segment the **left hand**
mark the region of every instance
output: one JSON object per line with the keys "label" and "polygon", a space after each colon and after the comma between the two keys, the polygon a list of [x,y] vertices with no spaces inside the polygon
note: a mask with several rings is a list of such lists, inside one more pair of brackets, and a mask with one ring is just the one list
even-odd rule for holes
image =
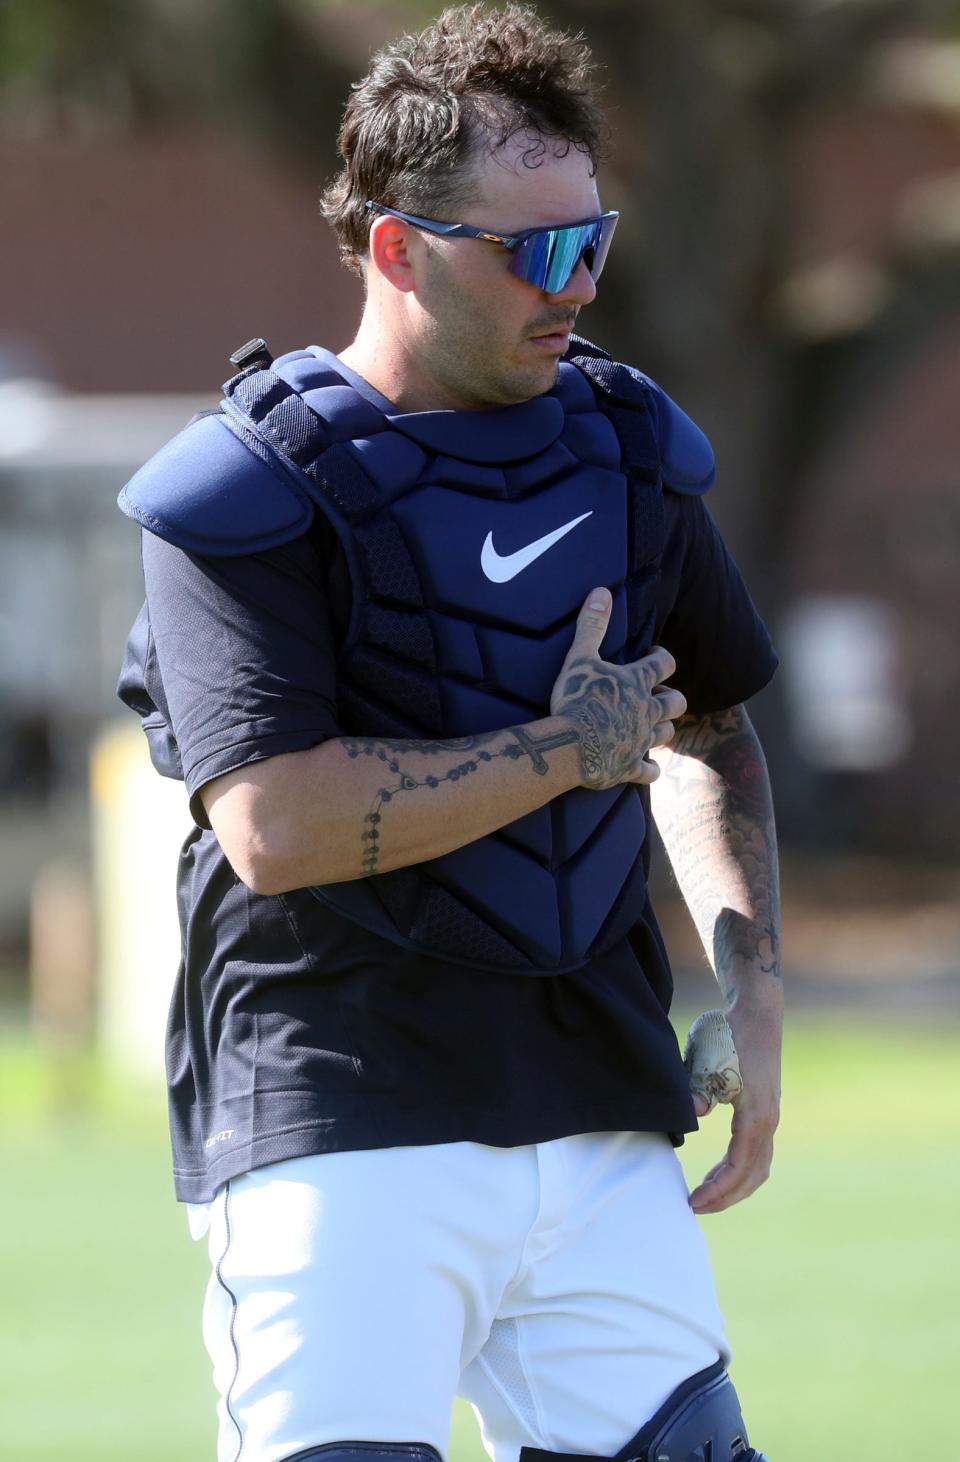
{"label": "left hand", "polygon": [[[726,1012],[739,1058],[744,1089],[734,1099],[730,1141],[724,1158],[710,1170],[702,1182],[690,1195],[689,1204],[696,1214],[718,1213],[747,1197],[766,1181],[771,1169],[774,1135],[779,1119],[780,1093],[780,1054],[782,1019],[782,989],[779,1000],[753,1004],[748,1009],[737,1002]],[[700,1093],[694,1093],[694,1099],[698,1117],[704,1117],[711,1108],[709,1102]]]}

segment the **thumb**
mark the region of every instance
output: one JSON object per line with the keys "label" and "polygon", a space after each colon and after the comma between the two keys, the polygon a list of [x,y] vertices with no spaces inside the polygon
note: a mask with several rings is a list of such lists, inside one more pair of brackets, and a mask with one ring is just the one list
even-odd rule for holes
{"label": "thumb", "polygon": [[567,662],[582,655],[597,656],[608,626],[612,604],[612,596],[605,587],[600,586],[589,593],[578,615],[574,638],[567,656]]}

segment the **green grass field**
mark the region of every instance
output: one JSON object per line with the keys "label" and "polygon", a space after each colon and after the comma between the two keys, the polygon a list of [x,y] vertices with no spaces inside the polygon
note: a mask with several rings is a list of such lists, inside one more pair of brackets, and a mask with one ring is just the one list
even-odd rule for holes
{"label": "green grass field", "polygon": [[[785,1061],[785,1112],[773,1181],[745,1204],[705,1221],[735,1354],[734,1372],[754,1441],[776,1462],[901,1462],[904,1457],[956,1455],[952,1393],[960,1357],[960,1311],[957,1026],[832,1019],[824,1015],[794,1019]],[[188,1241],[183,1213],[172,1201],[162,1104],[152,1097],[110,1089],[84,1063],[44,1062],[13,1039],[0,1046],[0,1249],[3,1271],[0,1334],[0,1458],[9,1462],[213,1462],[213,1406],[197,1316],[206,1275],[203,1248]],[[723,1115],[683,1151],[691,1181],[705,1171],[723,1146]],[[476,1462],[483,1456],[471,1415],[458,1409],[454,1416],[450,1462]]]}

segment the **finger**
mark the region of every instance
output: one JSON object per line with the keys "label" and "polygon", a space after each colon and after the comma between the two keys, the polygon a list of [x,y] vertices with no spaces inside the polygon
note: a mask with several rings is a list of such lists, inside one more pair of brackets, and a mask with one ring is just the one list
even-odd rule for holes
{"label": "finger", "polygon": [[723,1211],[732,1201],[729,1192],[722,1184],[718,1184],[717,1175],[707,1178],[689,1195],[689,1207],[695,1215],[702,1216]]}
{"label": "finger", "polygon": [[715,1104],[710,1101],[702,1092],[692,1092],[696,1116],[700,1119],[706,1117],[713,1109]]}
{"label": "finger", "polygon": [[596,657],[608,627],[612,603],[612,595],[605,587],[600,586],[589,593],[579,613],[573,641],[565,663],[570,663],[573,659],[581,657]]}
{"label": "finger", "polygon": [[676,671],[677,667],[674,659],[668,650],[660,646],[655,646],[649,653],[634,663],[640,669],[646,679],[647,683],[651,687],[669,679]]}
{"label": "finger", "polygon": [[699,1186],[690,1194],[689,1203],[693,1211],[699,1214],[718,1212],[747,1195],[753,1189],[748,1186],[749,1174],[733,1165],[728,1154],[726,1158],[709,1171]]}
{"label": "finger", "polygon": [[686,697],[676,688],[668,687],[658,690],[654,698],[659,704],[661,708],[660,715],[663,720],[676,720],[685,714],[687,707]]}
{"label": "finger", "polygon": [[622,778],[622,782],[640,785],[650,785],[659,778],[663,769],[650,753],[668,745],[676,735],[674,725],[670,722],[661,722],[654,728],[650,745],[643,754],[635,758]]}
{"label": "finger", "polygon": [[639,785],[649,785],[658,779],[661,774],[661,769],[657,763],[649,758],[643,757],[636,760],[628,774],[621,778],[623,782]]}
{"label": "finger", "polygon": [[623,780],[636,783],[647,784],[657,779],[662,769],[649,755],[651,751],[670,745],[676,734],[676,728],[673,722],[663,721],[657,723],[652,733],[650,745],[643,754],[635,758]]}
{"label": "finger", "polygon": [[772,1152],[772,1136],[765,1127],[759,1125],[747,1131],[732,1132],[730,1145],[724,1158],[706,1176],[700,1186],[691,1193],[689,1201],[694,1211],[702,1214],[720,1212],[747,1197],[764,1183],[769,1175]]}
{"label": "finger", "polygon": [[712,1204],[727,1197],[735,1190],[747,1182],[759,1159],[762,1145],[762,1135],[758,1130],[744,1134],[743,1130],[736,1132],[731,1127],[731,1136],[725,1155],[706,1175],[699,1189],[691,1195],[691,1204],[702,1194],[704,1201]]}
{"label": "finger", "polygon": [[676,735],[676,726],[672,720],[662,720],[657,723],[652,733],[651,748],[669,745]]}
{"label": "finger", "polygon": [[761,1170],[752,1171],[744,1175],[734,1175],[725,1170],[710,1181],[706,1181],[690,1195],[689,1203],[693,1212],[700,1217],[721,1212],[750,1197],[766,1180],[769,1175]]}

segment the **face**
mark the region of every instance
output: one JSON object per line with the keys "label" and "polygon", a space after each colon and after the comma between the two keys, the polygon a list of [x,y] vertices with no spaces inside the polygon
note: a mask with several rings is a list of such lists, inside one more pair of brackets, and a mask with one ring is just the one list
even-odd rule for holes
{"label": "face", "polygon": [[[597,289],[583,260],[562,290],[551,295],[508,272],[510,254],[502,246],[476,239],[444,239],[405,225],[411,282],[399,301],[398,327],[402,333],[405,372],[426,400],[448,408],[469,409],[514,404],[544,393],[554,385],[559,363],[580,308],[594,298]],[[455,221],[509,234],[539,226],[550,226],[594,217],[602,212],[589,158],[572,147],[565,155],[549,140],[540,165],[532,168],[522,161],[533,139],[523,134],[478,162],[478,201],[464,208]]]}

